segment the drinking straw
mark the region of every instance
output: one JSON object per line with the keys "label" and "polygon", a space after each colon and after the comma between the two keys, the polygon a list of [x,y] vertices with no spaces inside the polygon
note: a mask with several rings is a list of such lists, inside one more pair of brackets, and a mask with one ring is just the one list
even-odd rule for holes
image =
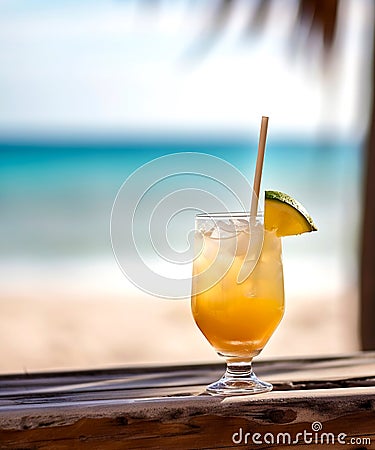
{"label": "drinking straw", "polygon": [[266,143],[268,124],[269,117],[265,116],[262,116],[260,132],[259,139],[257,159],[254,179],[253,188],[253,192],[250,211],[252,217],[256,216],[258,207],[258,203],[262,173],[264,157]]}

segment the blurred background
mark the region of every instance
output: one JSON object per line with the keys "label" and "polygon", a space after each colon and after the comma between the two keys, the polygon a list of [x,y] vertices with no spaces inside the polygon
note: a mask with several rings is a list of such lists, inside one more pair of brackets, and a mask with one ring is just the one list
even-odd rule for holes
{"label": "blurred background", "polygon": [[359,263],[365,145],[369,127],[374,6],[372,0],[349,0],[338,2],[336,26],[325,44],[318,33],[310,32],[311,21],[299,21],[300,3],[292,0],[222,2],[213,0],[116,1],[112,0],[46,1],[0,0],[0,372],[118,365],[210,361],[219,360],[192,320],[189,300],[165,300],[147,295],[132,285],[122,274],[115,261],[110,243],[109,224],[112,205],[119,187],[135,169],[159,156],[186,151],[209,153],[231,163],[252,181],[261,114],[270,116],[267,147],[262,187],[290,193],[304,204],[318,225],[318,233],[284,239],[286,315],[260,357],[330,354],[359,350]]}

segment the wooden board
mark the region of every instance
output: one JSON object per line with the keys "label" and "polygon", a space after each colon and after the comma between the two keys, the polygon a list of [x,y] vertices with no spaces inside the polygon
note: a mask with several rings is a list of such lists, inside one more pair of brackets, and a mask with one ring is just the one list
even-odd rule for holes
{"label": "wooden board", "polygon": [[319,358],[299,360],[274,360],[255,362],[255,370],[258,375],[274,384],[274,390],[266,394],[236,397],[213,397],[204,393],[204,386],[222,375],[224,366],[216,364],[166,367],[145,367],[90,371],[8,375],[0,377],[0,449],[144,449],[149,448],[172,449],[202,449],[243,447],[264,449],[275,448],[280,449],[289,448],[288,441],[294,448],[335,448],[366,449],[375,448],[375,353],[359,353],[359,354],[332,358]]}

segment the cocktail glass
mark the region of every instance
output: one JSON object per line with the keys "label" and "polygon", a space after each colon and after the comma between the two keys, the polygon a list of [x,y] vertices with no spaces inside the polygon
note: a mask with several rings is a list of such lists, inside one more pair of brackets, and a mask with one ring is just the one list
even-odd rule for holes
{"label": "cocktail glass", "polygon": [[252,359],[260,353],[280,322],[284,312],[284,292],[281,239],[275,233],[264,229],[262,215],[251,216],[247,213],[209,213],[196,215],[195,239],[195,253],[193,265],[192,298],[192,311],[195,322],[208,341],[220,356],[225,358],[227,365],[226,371],[222,378],[207,387],[209,393],[215,395],[236,395],[260,393],[272,390],[272,385],[257,378],[252,369]]}

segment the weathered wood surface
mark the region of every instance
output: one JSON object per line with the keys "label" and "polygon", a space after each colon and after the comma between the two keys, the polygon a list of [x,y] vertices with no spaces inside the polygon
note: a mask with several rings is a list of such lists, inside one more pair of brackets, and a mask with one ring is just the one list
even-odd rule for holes
{"label": "weathered wood surface", "polygon": [[[274,383],[274,391],[261,395],[225,398],[208,396],[204,392],[204,386],[222,374],[223,365],[209,365],[131,368],[97,371],[9,375],[0,377],[0,449],[7,449],[158,449],[202,449],[243,447],[264,449],[268,448],[286,449],[289,436],[293,448],[324,449],[328,448],[375,449],[375,353],[362,353],[354,355],[334,358],[320,358],[301,360],[272,360],[255,362],[255,370],[264,380]],[[337,440],[342,432],[346,434],[345,443],[341,445]],[[322,429],[314,431],[311,425],[318,421]],[[260,434],[253,443],[254,432]],[[245,433],[250,434],[246,445]]]}

